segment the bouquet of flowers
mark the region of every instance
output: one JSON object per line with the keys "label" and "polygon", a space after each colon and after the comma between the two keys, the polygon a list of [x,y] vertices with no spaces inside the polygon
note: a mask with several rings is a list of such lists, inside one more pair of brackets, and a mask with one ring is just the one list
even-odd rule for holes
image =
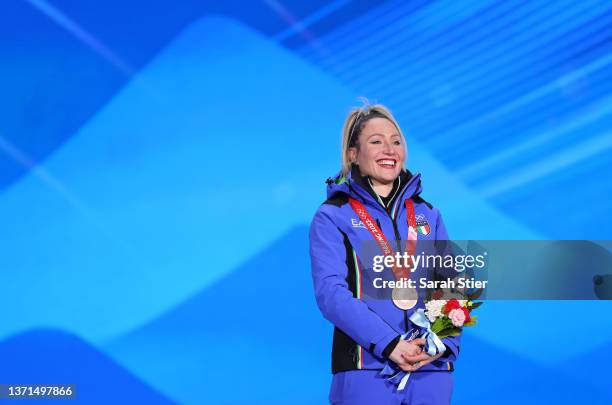
{"label": "bouquet of flowers", "polygon": [[[465,299],[454,298],[446,300],[437,298],[442,298],[443,294],[433,294],[433,300],[425,302],[425,309],[416,309],[409,318],[415,327],[400,337],[405,340],[411,340],[422,337],[425,341],[423,351],[433,357],[447,349],[440,338],[459,335],[463,327],[476,325],[476,317],[470,313],[483,303],[474,301],[482,291],[470,295]],[[389,360],[380,374],[388,380],[398,385],[398,390],[404,390],[411,373],[400,369]]]}
{"label": "bouquet of flowers", "polygon": [[449,299],[451,300],[434,300],[426,301],[425,308],[426,306],[425,314],[431,324],[430,328],[432,332],[436,334],[438,338],[442,338],[450,336],[458,336],[462,328],[468,326],[472,326],[476,324],[476,316],[471,315],[471,311],[481,305],[483,302],[476,302],[469,300]]}

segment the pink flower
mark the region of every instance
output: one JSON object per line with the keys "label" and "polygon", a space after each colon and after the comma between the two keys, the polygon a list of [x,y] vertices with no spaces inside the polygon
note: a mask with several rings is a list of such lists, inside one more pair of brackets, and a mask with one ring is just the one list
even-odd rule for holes
{"label": "pink flower", "polygon": [[456,309],[451,310],[448,315],[452,323],[455,327],[462,327],[464,324],[466,320],[466,316],[464,311],[460,308],[456,308]]}

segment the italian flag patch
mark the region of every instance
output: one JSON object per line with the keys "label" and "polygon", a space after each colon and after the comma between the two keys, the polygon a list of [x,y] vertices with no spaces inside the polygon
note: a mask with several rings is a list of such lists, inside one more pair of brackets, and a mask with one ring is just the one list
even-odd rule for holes
{"label": "italian flag patch", "polygon": [[418,221],[417,224],[417,232],[420,234],[425,236],[429,234],[430,232],[430,227],[429,223],[425,220],[423,221]]}

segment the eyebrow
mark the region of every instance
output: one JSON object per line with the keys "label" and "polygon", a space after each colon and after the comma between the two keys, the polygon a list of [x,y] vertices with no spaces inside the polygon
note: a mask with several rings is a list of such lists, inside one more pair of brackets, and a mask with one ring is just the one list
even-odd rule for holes
{"label": "eyebrow", "polygon": [[[368,136],[368,139],[372,137],[373,136],[377,136],[375,135],[381,136],[385,136],[384,134],[380,133],[373,133]],[[391,135],[391,137],[395,137],[395,136],[399,137],[401,136],[397,133],[395,133]]]}

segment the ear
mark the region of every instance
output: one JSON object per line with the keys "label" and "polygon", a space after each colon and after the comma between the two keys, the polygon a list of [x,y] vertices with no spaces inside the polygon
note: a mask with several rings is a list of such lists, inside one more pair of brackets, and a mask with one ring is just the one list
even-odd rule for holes
{"label": "ear", "polygon": [[357,156],[357,148],[355,147],[351,147],[348,149],[348,153],[349,161],[356,164]]}

